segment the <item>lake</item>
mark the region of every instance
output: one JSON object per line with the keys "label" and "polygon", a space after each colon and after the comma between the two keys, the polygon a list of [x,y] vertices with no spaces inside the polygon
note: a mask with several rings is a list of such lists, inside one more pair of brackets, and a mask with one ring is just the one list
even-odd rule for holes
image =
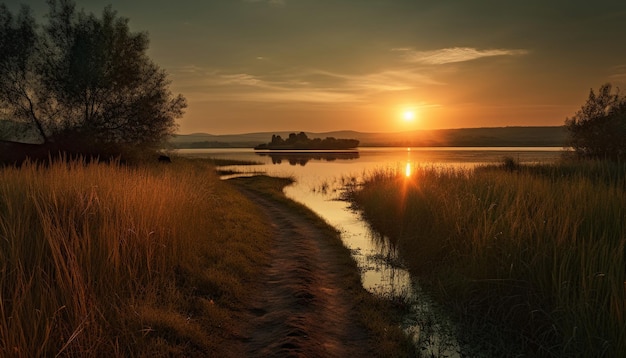
{"label": "lake", "polygon": [[[296,182],[283,190],[288,197],[307,206],[340,231],[345,246],[350,249],[360,268],[364,287],[372,292],[386,297],[409,296],[419,295],[419,306],[415,308],[421,312],[434,310],[426,294],[421,292],[397,258],[393,248],[389,246],[385,238],[374,232],[348,202],[340,200],[346,184],[358,182],[363,175],[374,170],[396,170],[408,176],[416,167],[423,166],[465,168],[470,169],[478,165],[502,162],[503,158],[510,157],[522,163],[550,163],[558,160],[564,152],[563,148],[555,147],[414,148],[366,148],[356,151],[256,152],[251,149],[182,149],[177,152],[184,156],[259,162],[256,166],[229,166],[219,168],[252,175],[258,173],[281,177],[292,177]],[[417,324],[409,320],[406,324],[406,330],[419,330]],[[453,349],[443,353],[448,356],[455,356]],[[442,338],[435,334],[434,345]]]}

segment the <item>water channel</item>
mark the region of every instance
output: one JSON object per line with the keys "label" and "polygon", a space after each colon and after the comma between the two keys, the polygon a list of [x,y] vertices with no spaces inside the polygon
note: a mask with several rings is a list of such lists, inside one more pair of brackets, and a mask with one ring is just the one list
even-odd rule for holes
{"label": "water channel", "polygon": [[[402,267],[393,249],[381,235],[373,231],[357,211],[353,210],[348,202],[340,200],[347,184],[358,183],[362,176],[374,170],[397,170],[408,176],[419,166],[471,168],[477,165],[501,162],[503,158],[510,157],[522,163],[543,163],[554,162],[561,156],[563,149],[555,147],[441,148],[361,148],[357,151],[332,152],[326,151],[302,152],[256,152],[251,149],[181,149],[178,153],[185,156],[244,161],[253,161],[260,164],[251,166],[228,166],[219,169],[252,175],[258,173],[281,177],[292,177],[296,182],[284,189],[286,196],[307,206],[340,231],[345,246],[351,251],[361,270],[363,286],[368,290],[383,297],[402,298],[415,302],[412,315],[407,315],[404,330],[413,335],[427,355],[453,357],[459,355],[449,322],[444,319],[446,312],[438,312],[436,306]],[[424,321],[431,321],[427,328],[423,325]]]}

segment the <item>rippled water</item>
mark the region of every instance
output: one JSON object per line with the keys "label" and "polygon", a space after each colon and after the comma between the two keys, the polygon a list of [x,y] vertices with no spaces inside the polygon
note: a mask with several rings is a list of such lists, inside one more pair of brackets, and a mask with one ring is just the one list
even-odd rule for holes
{"label": "rippled water", "polygon": [[178,154],[194,157],[206,157],[259,162],[253,166],[229,166],[221,169],[253,174],[260,172],[273,176],[294,178],[296,182],[283,190],[288,197],[305,205],[339,230],[345,246],[350,249],[361,270],[363,286],[370,291],[386,297],[402,297],[416,301],[414,317],[407,317],[406,329],[419,335],[421,344],[427,353],[437,356],[456,356],[454,337],[441,332],[451,331],[446,321],[429,300],[427,294],[421,292],[397,258],[396,253],[385,238],[372,231],[359,213],[350,208],[350,204],[339,199],[347,184],[356,183],[366,172],[382,169],[398,170],[408,176],[417,166],[454,167],[471,168],[477,165],[499,162],[506,156],[523,163],[553,162],[561,156],[562,148],[534,148],[360,148],[355,152],[346,151],[338,152],[321,151],[305,152],[256,153],[251,149],[192,149],[180,150]]}

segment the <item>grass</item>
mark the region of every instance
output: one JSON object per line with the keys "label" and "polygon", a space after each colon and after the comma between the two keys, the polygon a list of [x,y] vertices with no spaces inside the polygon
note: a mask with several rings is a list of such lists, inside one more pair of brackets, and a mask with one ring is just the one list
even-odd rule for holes
{"label": "grass", "polygon": [[[39,356],[205,356],[238,357],[244,354],[241,342],[245,339],[243,316],[249,301],[250,290],[269,261],[272,228],[264,220],[258,208],[246,199],[229,183],[220,181],[213,164],[206,160],[176,158],[172,164],[147,164],[124,166],[117,163],[88,163],[81,161],[59,161],[46,165],[26,163],[19,168],[0,167],[0,356],[26,357]],[[406,356],[412,354],[408,341],[387,314],[391,308],[387,302],[374,298],[361,287],[357,268],[335,230],[302,206],[285,198],[281,191],[291,180],[260,177],[241,185],[288,205],[327,231],[346,263],[345,284],[353,292],[360,315],[372,334],[373,341],[378,342],[379,356]]]}
{"label": "grass", "polygon": [[197,355],[238,356],[237,341],[241,335],[238,317],[248,294],[246,287],[259,273],[260,267],[267,262],[270,230],[250,204],[229,185],[219,181],[213,167],[205,162],[178,159],[171,165],[158,164],[129,167],[112,163],[56,162],[47,166],[27,163],[18,168],[0,168],[0,355],[21,357],[62,355],[67,356],[192,356]]}
{"label": "grass", "polygon": [[506,161],[503,165],[480,168],[470,171],[435,168],[418,168],[410,178],[393,171],[381,171],[370,173],[364,184],[353,191],[351,196],[374,227],[392,239],[412,272],[424,283],[437,299],[448,307],[462,323],[462,339],[480,345],[482,354],[510,356],[525,354],[532,356],[606,356],[617,357],[626,353],[626,205],[626,168],[625,164],[597,162],[526,166]]}

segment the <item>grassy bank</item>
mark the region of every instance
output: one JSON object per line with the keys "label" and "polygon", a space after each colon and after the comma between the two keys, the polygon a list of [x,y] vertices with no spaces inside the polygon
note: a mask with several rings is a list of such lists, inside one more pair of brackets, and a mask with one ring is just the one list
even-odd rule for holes
{"label": "grassy bank", "polygon": [[[577,163],[522,167],[509,163],[505,166],[479,169],[471,172],[448,169],[418,168],[409,178],[402,173],[380,171],[369,175],[364,185],[350,194],[374,227],[389,236],[398,246],[411,271],[425,283],[437,298],[448,306],[463,323],[462,332],[473,332],[472,340],[482,340],[483,351],[495,355],[525,353],[531,356],[620,356],[626,352],[626,259],[626,170],[624,165],[601,163]],[[488,332],[483,338],[478,332]]]}
{"label": "grassy bank", "polygon": [[174,164],[124,167],[113,164],[55,163],[47,168],[27,163],[20,168],[0,168],[0,355],[21,357],[65,355],[169,356],[180,355],[238,356],[236,341],[240,334],[238,316],[247,295],[246,283],[254,279],[267,259],[270,231],[249,202],[216,176],[213,167],[203,162],[177,160]]}

